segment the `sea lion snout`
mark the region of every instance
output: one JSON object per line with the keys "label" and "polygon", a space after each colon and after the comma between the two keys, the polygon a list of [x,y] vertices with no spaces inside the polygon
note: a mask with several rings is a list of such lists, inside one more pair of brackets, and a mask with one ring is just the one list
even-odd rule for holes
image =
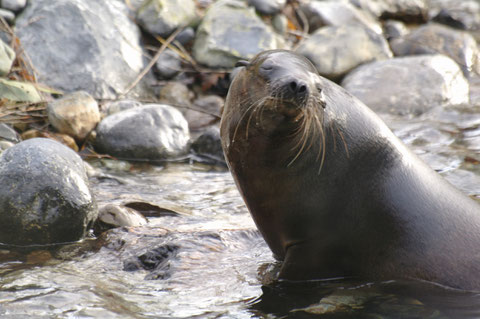
{"label": "sea lion snout", "polygon": [[305,101],[308,97],[309,93],[309,89],[308,86],[306,82],[302,80],[293,78],[290,78],[285,81],[284,82],[282,92],[284,92],[283,97],[283,98],[288,100]]}

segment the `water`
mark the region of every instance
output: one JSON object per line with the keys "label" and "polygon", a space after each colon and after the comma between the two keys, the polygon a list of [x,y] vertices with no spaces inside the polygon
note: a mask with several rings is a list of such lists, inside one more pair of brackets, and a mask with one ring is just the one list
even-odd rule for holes
{"label": "water", "polygon": [[[177,164],[155,166],[101,160],[90,163],[101,173],[91,178],[91,185],[100,206],[110,203],[146,202],[174,213],[150,217],[148,225],[132,228],[116,228],[100,236],[54,250],[43,250],[27,253],[0,251],[0,318],[290,318],[439,318],[480,317],[480,298],[478,294],[454,290],[419,281],[370,283],[347,279],[301,283],[276,282],[271,279],[278,267],[265,243],[257,231],[228,172],[203,165]],[[480,107],[466,106],[434,109],[418,118],[382,116],[395,133],[432,167],[473,198],[480,197],[480,135]]]}

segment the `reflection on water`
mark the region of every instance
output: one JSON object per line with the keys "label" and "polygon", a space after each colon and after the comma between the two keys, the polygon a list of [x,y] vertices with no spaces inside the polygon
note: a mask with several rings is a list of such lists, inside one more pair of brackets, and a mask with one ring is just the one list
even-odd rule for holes
{"label": "reflection on water", "polygon": [[[393,282],[371,283],[348,279],[297,283],[272,281],[279,264],[274,262],[270,251],[257,231],[242,201],[228,172],[198,165],[170,164],[163,167],[102,160],[91,164],[100,172],[90,180],[100,206],[110,203],[146,202],[177,213],[158,217],[150,217],[147,226],[114,229],[97,238],[55,249],[22,253],[0,250],[0,318],[279,318],[437,318],[480,317],[480,295],[449,289],[422,282]],[[480,134],[480,108],[455,107],[451,108],[436,108],[419,118],[383,116],[387,123],[417,154],[454,184],[472,197],[480,196],[479,164]]]}

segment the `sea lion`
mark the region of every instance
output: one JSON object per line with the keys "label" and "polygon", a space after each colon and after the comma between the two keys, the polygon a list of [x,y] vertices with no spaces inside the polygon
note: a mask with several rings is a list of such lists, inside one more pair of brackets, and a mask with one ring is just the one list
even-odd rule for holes
{"label": "sea lion", "polygon": [[452,287],[471,290],[480,290],[480,206],[473,200],[456,189],[422,161],[397,138],[377,115],[361,102],[339,86],[319,75],[313,65],[305,58],[289,51],[275,50],[260,53],[249,62],[240,61],[241,70],[232,81],[226,100],[221,121],[222,146],[230,169],[239,190],[258,228],[276,257],[283,262],[278,278],[297,280],[354,276],[374,280],[410,278],[425,280]]}

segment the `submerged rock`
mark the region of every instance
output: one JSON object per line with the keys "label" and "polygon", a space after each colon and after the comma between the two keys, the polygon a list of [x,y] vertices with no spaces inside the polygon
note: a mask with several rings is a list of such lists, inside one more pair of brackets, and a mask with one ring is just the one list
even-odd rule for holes
{"label": "submerged rock", "polygon": [[[16,22],[16,33],[20,40],[23,48],[30,58],[38,74],[38,82],[66,92],[85,90],[96,98],[111,99],[123,93],[145,66],[140,40],[140,30],[128,16],[128,10],[124,1],[112,0],[60,0],[56,1],[44,0],[36,0],[29,3]],[[147,98],[151,96],[149,89],[145,85],[146,81],[142,81],[130,94]]]}
{"label": "submerged rock", "polygon": [[150,104],[119,112],[104,118],[97,127],[97,137],[95,143],[95,147],[100,151],[120,158],[127,159],[160,160],[185,154],[187,152],[189,137],[188,123],[180,112],[171,106],[159,104]]}
{"label": "submerged rock", "polygon": [[240,59],[249,59],[261,51],[272,49],[276,49],[281,47],[281,40],[275,33],[272,28],[266,25],[256,14],[254,9],[247,7],[244,2],[237,0],[220,0],[210,7],[198,29],[193,48],[193,55],[196,60],[201,63],[211,67],[220,67],[231,68]]}
{"label": "submerged rock", "polygon": [[386,40],[380,35],[370,30],[360,26],[350,25],[336,26],[324,27],[318,30],[313,34],[298,47],[297,52],[311,60],[320,74],[333,80],[338,80],[354,68],[363,63],[375,60],[381,60],[391,58],[392,54]]}
{"label": "submerged rock", "polygon": [[88,180],[83,162],[75,152],[59,143],[49,139],[37,138],[22,142],[4,151],[0,156],[0,222],[0,243],[10,245],[39,245],[70,242],[79,240],[83,237],[97,214],[96,206],[88,185]]}
{"label": "submerged rock", "polygon": [[380,112],[399,114],[420,114],[431,108],[440,105],[469,103],[469,85],[457,64],[451,59],[442,55],[424,55],[418,56],[404,57],[370,63],[359,67],[346,76],[341,85],[375,111]]}
{"label": "submerged rock", "polygon": [[100,114],[97,101],[93,97],[86,92],[82,91],[69,94],[48,104],[47,109],[47,113],[50,124],[59,132],[62,133],[67,134],[80,141],[84,140],[88,135],[96,126],[100,120]]}
{"label": "submerged rock", "polygon": [[463,31],[456,30],[439,24],[428,24],[422,26],[408,34],[391,42],[392,49],[395,55],[400,56],[420,54],[442,54],[448,56],[458,63],[466,76],[478,69],[479,61],[479,51],[475,40],[473,36]]}

